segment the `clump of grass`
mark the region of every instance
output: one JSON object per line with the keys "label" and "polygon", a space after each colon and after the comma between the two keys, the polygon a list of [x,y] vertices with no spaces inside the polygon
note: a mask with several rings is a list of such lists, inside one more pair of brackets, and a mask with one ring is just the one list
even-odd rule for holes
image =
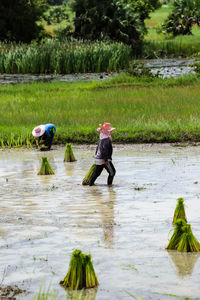
{"label": "clump of grass", "polygon": [[187,225],[186,224],[186,221],[182,219],[179,219],[175,221],[175,227],[174,232],[166,248],[166,249],[171,250],[176,250],[179,244],[181,237],[183,233],[183,226]]}
{"label": "clump of grass", "polygon": [[47,157],[42,157],[42,161],[40,171],[39,170],[38,175],[54,175],[54,172],[51,167],[48,161]]}
{"label": "clump of grass", "polygon": [[174,214],[173,221],[172,223],[175,224],[176,220],[181,219],[185,220],[187,223],[186,214],[185,216],[184,200],[183,198],[178,198],[177,201],[177,203]]}
{"label": "clump of grass", "polygon": [[90,185],[91,180],[94,173],[96,169],[96,165],[94,164],[93,164],[85,176],[82,182],[82,185]]}
{"label": "clump of grass", "polygon": [[71,145],[71,143],[67,143],[69,144],[66,144],[65,154],[64,158],[64,162],[72,162],[76,161],[76,159],[73,152]]}
{"label": "clump of grass", "polygon": [[180,240],[178,244],[177,251],[184,252],[199,252],[200,250],[200,244],[193,234],[191,229],[191,225],[189,224],[187,224],[182,227],[183,234],[182,232],[182,234]]}
{"label": "clump of grass", "polygon": [[60,281],[60,284],[66,288],[69,287],[74,290],[75,289],[91,288],[92,287],[98,286],[98,281],[91,260],[91,256],[82,253],[81,250],[75,250],[72,255],[68,272],[64,279]]}

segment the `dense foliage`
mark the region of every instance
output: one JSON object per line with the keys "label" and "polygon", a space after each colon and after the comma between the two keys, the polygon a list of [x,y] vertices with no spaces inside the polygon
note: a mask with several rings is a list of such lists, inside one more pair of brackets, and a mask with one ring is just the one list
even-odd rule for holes
{"label": "dense foliage", "polygon": [[33,43],[29,45],[25,44],[6,43],[0,43],[0,73],[30,73],[34,74],[47,73],[60,73],[64,74],[92,72],[111,71],[116,71],[127,67],[131,58],[131,51],[130,47],[121,43],[111,43],[101,42],[89,43],[64,41],[60,42],[57,40],[49,40],[44,43],[37,44]]}
{"label": "dense foliage", "polygon": [[124,43],[133,45],[135,49],[140,44],[146,30],[144,21],[154,9],[159,6],[159,0],[153,0],[145,1],[141,0],[137,1],[129,0],[104,0],[100,1],[96,0],[73,0],[72,9],[75,14],[74,22],[75,28],[74,37],[93,40],[109,38],[110,39],[124,42]]}
{"label": "dense foliage", "polygon": [[65,1],[63,0],[47,0],[47,3],[50,5],[60,5]]}
{"label": "dense foliage", "polygon": [[0,0],[0,40],[19,41],[25,42],[29,42],[33,39],[38,38],[43,28],[37,23],[48,6],[45,0]]}
{"label": "dense foliage", "polygon": [[165,21],[162,26],[165,32],[168,33],[172,33],[174,37],[175,36],[180,35],[185,35],[192,34],[192,26],[195,24],[200,25],[200,0],[174,0],[173,4],[173,8],[171,13]]}
{"label": "dense foliage", "polygon": [[68,20],[69,18],[65,5],[61,5],[57,6],[51,6],[49,10],[45,13],[43,18],[47,23],[49,25],[53,23],[57,23],[57,24],[65,20]]}

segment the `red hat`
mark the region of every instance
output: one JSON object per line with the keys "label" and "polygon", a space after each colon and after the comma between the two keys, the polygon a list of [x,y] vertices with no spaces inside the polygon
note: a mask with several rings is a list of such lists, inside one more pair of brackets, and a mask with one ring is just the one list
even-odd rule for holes
{"label": "red hat", "polygon": [[100,128],[105,131],[110,133],[111,132],[116,129],[114,128],[112,128],[110,123],[106,122],[105,121],[103,125],[101,124],[99,124]]}

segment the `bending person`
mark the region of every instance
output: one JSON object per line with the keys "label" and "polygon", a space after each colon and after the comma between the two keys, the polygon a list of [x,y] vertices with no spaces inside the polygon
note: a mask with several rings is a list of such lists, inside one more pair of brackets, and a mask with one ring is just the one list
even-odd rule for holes
{"label": "bending person", "polygon": [[35,137],[37,137],[38,143],[41,151],[50,150],[52,143],[54,135],[56,131],[56,128],[54,124],[48,123],[50,124],[40,125],[38,126],[33,129],[32,134]]}
{"label": "bending person", "polygon": [[93,185],[95,181],[100,175],[105,167],[109,175],[108,176],[107,183],[108,185],[112,185],[113,179],[115,175],[116,171],[112,162],[112,154],[113,150],[112,145],[112,141],[111,132],[116,129],[111,127],[110,123],[105,122],[103,125],[99,125],[100,127],[96,129],[98,130],[96,131],[100,132],[100,138],[96,149],[95,156],[95,161],[96,169],[91,179],[90,185]]}

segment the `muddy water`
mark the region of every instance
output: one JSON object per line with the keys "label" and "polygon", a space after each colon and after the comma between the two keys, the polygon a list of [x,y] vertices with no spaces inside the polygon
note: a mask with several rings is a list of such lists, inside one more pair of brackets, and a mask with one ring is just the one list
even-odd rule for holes
{"label": "muddy water", "polygon": [[37,176],[41,158],[44,154],[37,151],[10,150],[5,152],[0,151],[0,282],[4,285],[12,285],[16,284],[21,288],[25,289],[30,293],[16,297],[19,299],[32,299],[33,295],[38,293],[40,286],[47,291],[48,287],[61,299],[76,299],[76,293],[66,292],[58,283],[66,274],[71,254],[74,249],[80,249],[84,252],[92,254],[94,265],[100,284],[98,289],[89,290],[89,296],[84,294],[78,299],[132,299],[140,296],[144,299],[175,299],[170,295],[177,295],[176,299],[180,299],[184,296],[193,299],[200,299],[200,259],[198,254],[171,253],[165,250],[169,236],[169,232],[172,228],[171,223],[177,197],[184,197],[186,205],[186,215],[196,237],[200,240],[200,147],[174,147],[167,145],[131,145],[114,147],[113,159],[117,172],[113,187],[105,186],[107,174],[103,172],[93,187],[82,186],[81,182],[92,162],[94,147],[74,147],[74,153],[77,159],[76,163],[63,163],[64,148],[59,148],[46,153],[55,172],[54,176]]}

